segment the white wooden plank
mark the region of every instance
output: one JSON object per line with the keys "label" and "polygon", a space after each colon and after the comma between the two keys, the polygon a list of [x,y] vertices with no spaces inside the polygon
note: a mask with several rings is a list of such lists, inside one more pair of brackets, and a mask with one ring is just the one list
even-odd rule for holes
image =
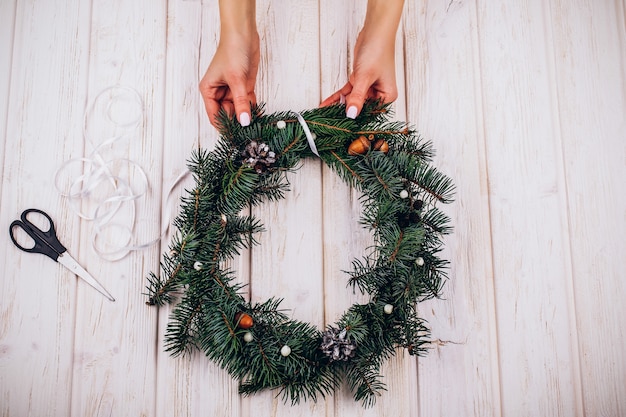
{"label": "white wooden plank", "polygon": [[566,294],[574,300],[577,320],[580,372],[582,379],[582,401],[585,415],[620,416],[626,414],[626,355],[623,347],[626,343],[626,335],[623,330],[626,322],[626,307],[621,299],[626,292],[623,270],[623,260],[626,255],[626,198],[624,192],[624,179],[626,175],[626,36],[624,2],[568,1],[555,1],[550,3],[555,44],[554,57],[556,65],[559,117],[566,180],[573,276],[573,293]]}
{"label": "white wooden plank", "polygon": [[[457,181],[457,202],[448,209],[457,231],[446,241],[453,268],[444,298],[422,306],[440,343],[419,364],[419,392],[411,373],[417,373],[412,358],[394,360],[383,370],[390,387],[374,409],[363,411],[344,391],[325,403],[284,406],[270,393],[240,400],[235,381],[200,355],[179,359],[168,358],[161,345],[168,311],[146,308],[143,296],[146,272],[156,269],[160,253],[158,246],[117,263],[101,262],[89,248],[90,223],[80,223],[52,187],[51,177],[63,161],[83,154],[81,123],[87,95],[88,33],[93,15],[89,99],[114,82],[138,88],[147,103],[146,131],[123,153],[145,166],[153,187],[149,199],[140,206],[139,241],[158,235],[162,196],[197,142],[211,147],[217,135],[206,119],[196,86],[214,51],[218,24],[215,2],[169,1],[169,20],[164,2],[95,2],[92,11],[86,2],[56,0],[48,3],[25,1],[0,3],[0,81],[3,146],[0,215],[5,226],[25,207],[42,206],[55,218],[59,235],[76,256],[119,300],[113,305],[47,258],[21,253],[7,243],[0,252],[2,266],[0,324],[0,415],[311,415],[419,415],[623,415],[626,411],[624,336],[621,326],[626,318],[619,296],[625,292],[619,261],[626,255],[623,187],[626,122],[624,96],[626,51],[623,2],[561,1],[495,5],[482,2],[407,3],[404,19],[407,117],[400,101],[396,107],[399,119],[408,119],[436,143],[438,166]],[[334,175],[313,162],[295,174],[289,199],[259,211],[271,231],[253,257],[253,290],[257,299],[284,295],[286,307],[295,307],[294,316],[322,325],[333,321],[353,300],[340,271],[361,252],[368,236],[347,219],[359,215],[358,201]],[[310,108],[344,82],[354,41],[362,20],[366,3],[307,2],[294,11],[287,2],[262,1],[258,6],[264,51],[257,93],[271,110]],[[293,247],[293,237],[304,236],[313,256],[304,268],[302,253],[275,254]],[[303,268],[311,273],[302,292],[291,286]],[[250,275],[245,256],[234,263],[244,281]],[[165,22],[169,22],[167,69],[165,65]],[[276,278],[276,262],[286,272]],[[297,296],[308,296],[304,308]]]}
{"label": "white wooden plank", "polygon": [[[0,120],[3,120],[1,134],[5,139],[4,143],[6,143],[6,128],[8,123],[9,92],[12,63],[15,19],[16,1],[5,1],[0,3],[0,96],[2,99],[0,102]],[[0,172],[4,163],[4,146],[0,146]]]}
{"label": "white wooden plank", "polygon": [[475,3],[450,3],[419,1],[409,4],[404,18],[407,85],[409,118],[425,138],[432,141],[436,152],[434,165],[453,179],[456,186],[455,203],[441,207],[452,219],[454,233],[444,239],[446,249],[441,256],[450,261],[449,280],[445,285],[442,297],[422,304],[420,310],[429,323],[435,343],[427,356],[419,359],[419,380],[420,416],[499,416],[500,407],[495,319],[494,315],[493,280],[486,167],[484,157],[484,136]]}
{"label": "white wooden plank", "polygon": [[[10,73],[10,94],[3,95],[2,119],[7,122],[2,129],[6,151],[2,174],[1,222],[5,233],[11,221],[17,218],[24,209],[34,207],[47,211],[54,220],[59,238],[72,252],[78,249],[78,221],[67,214],[67,203],[61,200],[54,189],[52,180],[55,170],[77,150],[80,154],[82,147],[80,123],[82,114],[80,105],[84,100],[86,68],[83,64],[88,44],[88,9],[72,1],[2,3],[2,21],[9,26],[2,28],[2,46],[9,61],[2,61],[2,82],[5,88]],[[78,284],[75,276],[45,256],[20,252],[8,240],[6,234],[0,257],[2,268],[0,318],[0,413],[5,416],[22,415],[56,416],[70,414],[76,288]],[[13,48],[9,44],[13,34],[4,31],[15,28]],[[64,45],[68,53],[58,53],[57,45]]]}
{"label": "white wooden plank", "polygon": [[[334,323],[349,306],[356,302],[365,302],[365,297],[352,291],[347,285],[347,275],[341,272],[350,270],[353,259],[362,257],[366,248],[372,244],[372,237],[357,223],[361,210],[358,193],[347,188],[339,177],[325,166],[323,173],[325,312],[327,325]],[[321,73],[323,99],[344,85],[350,75],[356,38],[363,25],[366,9],[366,2],[347,2],[340,5],[335,2],[321,2],[320,17]],[[399,349],[396,356],[387,362],[381,370],[388,391],[384,392],[373,407],[365,409],[354,400],[347,387],[343,387],[329,404],[327,415],[333,416],[417,415],[417,376],[415,359]],[[393,107],[397,120],[406,120],[406,114],[403,33],[401,28],[397,33],[396,56],[396,67],[399,96]]]}
{"label": "white wooden plank", "polygon": [[494,6],[478,3],[478,23],[481,64],[481,77],[492,229],[496,307],[502,402],[502,414],[507,415],[538,415],[569,416],[582,414],[580,397],[577,349],[571,338],[574,315],[566,295],[570,287],[571,274],[567,224],[563,211],[565,207],[565,186],[561,173],[556,104],[554,86],[555,80],[551,44],[551,33],[545,30],[546,18],[541,0]]}
{"label": "white wooden plank", "polygon": [[[164,193],[184,169],[193,149],[199,146],[212,149],[218,134],[209,124],[198,89],[198,81],[206,69],[216,47],[219,34],[219,12],[217,2],[176,1],[168,3],[168,24],[165,115],[164,154]],[[165,352],[163,342],[171,308],[163,307],[159,312],[157,414],[161,416],[186,416],[209,415],[240,416],[240,400],[237,383],[224,371],[211,362],[199,351],[180,358],[172,358]],[[233,262],[232,268],[238,271],[242,280],[248,278],[241,265],[248,265],[248,258],[244,255]],[[176,197],[185,189],[191,189],[193,181],[190,176],[175,192]],[[174,215],[179,209],[179,198],[172,198],[168,208]],[[161,251],[167,251],[169,238],[162,243]],[[162,220],[171,221],[171,217]]]}
{"label": "white wooden plank", "polygon": [[[273,296],[284,298],[283,308],[289,309],[291,317],[322,326],[324,313],[322,267],[321,166],[319,161],[306,161],[298,172],[290,176],[291,190],[287,195],[286,199],[254,209],[254,213],[265,225],[267,232],[259,236],[260,245],[252,250],[250,286],[252,301],[263,301]],[[261,43],[261,61],[257,83],[257,100],[267,103],[266,111],[292,110],[297,111],[317,106],[320,101],[319,80],[319,45],[318,6],[316,1],[301,1],[296,8],[291,1],[257,1],[257,20]],[[304,402],[296,406],[282,404],[281,398],[275,398],[277,392],[266,392],[244,399],[242,415],[251,416],[260,414],[275,416],[321,416],[325,414],[325,407],[323,403]]]}
{"label": "white wooden plank", "polygon": [[[82,230],[82,250],[80,254],[89,269],[97,271],[102,282],[116,298],[116,302],[110,302],[94,292],[79,288],[78,293],[72,414],[77,415],[155,415],[156,340],[157,311],[146,307],[144,294],[147,274],[158,265],[159,248],[155,246],[140,252],[134,252],[118,262],[108,262],[99,258],[90,247],[94,224],[84,223]],[[129,139],[115,144],[110,151],[113,156],[133,160],[145,170],[152,189],[145,196],[137,201],[134,244],[147,242],[158,236],[161,205],[163,110],[166,17],[166,2],[145,1],[93,1],[92,8],[88,95],[91,102],[101,91],[116,84],[136,90],[146,106],[139,128],[124,130]],[[88,137],[97,144],[117,131],[102,113],[96,112],[88,121]],[[109,229],[101,236],[104,242],[113,243],[118,236],[114,229]],[[119,105],[134,106],[133,101],[124,101]],[[137,108],[129,107],[134,113]]]}
{"label": "white wooden plank", "polygon": [[[357,193],[349,189],[335,173],[324,166],[323,171],[323,201],[324,269],[324,290],[325,324],[329,325],[335,323],[345,310],[356,302],[366,302],[365,297],[354,293],[347,285],[347,275],[342,272],[351,270],[351,261],[357,257],[362,256],[363,249],[372,243],[369,233],[358,226],[357,221],[360,215],[360,206]],[[361,7],[353,2],[343,2],[321,1],[320,6],[320,38],[321,90],[323,99],[342,87],[348,79],[355,40],[365,16],[365,2]],[[354,402],[352,394],[347,387],[343,386],[327,402],[327,416],[348,416],[359,415],[364,412],[360,404]]]}

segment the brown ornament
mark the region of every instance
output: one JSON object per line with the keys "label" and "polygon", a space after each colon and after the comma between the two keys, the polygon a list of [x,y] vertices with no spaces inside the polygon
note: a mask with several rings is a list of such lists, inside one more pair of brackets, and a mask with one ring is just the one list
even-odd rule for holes
{"label": "brown ornament", "polygon": [[389,146],[387,142],[383,139],[379,139],[374,142],[373,147],[374,150],[382,152],[386,154],[389,150]]}
{"label": "brown ornament", "polygon": [[365,155],[369,151],[370,147],[370,141],[364,136],[360,136],[350,144],[348,148],[348,154],[354,156],[361,155]]}
{"label": "brown ornament", "polygon": [[241,312],[238,312],[235,316],[236,325],[240,328],[244,329],[248,329],[252,327],[254,324],[254,322],[252,318],[249,314]]}

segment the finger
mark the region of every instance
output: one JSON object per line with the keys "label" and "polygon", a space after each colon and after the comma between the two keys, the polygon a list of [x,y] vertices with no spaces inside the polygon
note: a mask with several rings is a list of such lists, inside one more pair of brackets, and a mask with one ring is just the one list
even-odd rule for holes
{"label": "finger", "polygon": [[240,124],[245,127],[249,125],[251,120],[251,114],[250,103],[256,101],[256,99],[253,91],[249,92],[244,81],[233,82],[230,86],[233,99],[234,109]]}
{"label": "finger", "polygon": [[203,96],[206,112],[212,125],[217,128],[218,126],[218,116],[220,108],[220,105],[218,101],[213,99],[207,98]]}
{"label": "finger", "polygon": [[218,124],[218,116],[222,101],[226,93],[225,87],[219,86],[213,86],[206,82],[206,78],[203,78],[199,84],[199,90],[203,99],[206,112],[212,125],[217,128]]}
{"label": "finger", "polygon": [[324,100],[320,103],[320,107],[324,107],[332,104],[341,103],[343,104],[343,100],[344,100],[346,95],[349,94],[353,87],[351,83],[347,82],[343,87]]}
{"label": "finger", "polygon": [[224,110],[229,117],[230,119],[235,113],[235,109],[233,104],[232,101],[223,101],[221,105]]}
{"label": "finger", "polygon": [[354,119],[359,114],[368,95],[371,85],[367,81],[365,82],[360,81],[355,83],[352,88],[349,94],[346,94],[346,117]]}
{"label": "finger", "polygon": [[330,105],[335,104],[340,102],[341,94],[337,91],[330,96],[323,100],[319,105],[319,107],[325,107]]}

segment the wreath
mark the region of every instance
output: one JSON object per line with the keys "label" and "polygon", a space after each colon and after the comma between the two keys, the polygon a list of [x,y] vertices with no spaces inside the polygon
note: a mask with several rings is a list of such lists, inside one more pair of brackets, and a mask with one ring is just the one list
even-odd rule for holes
{"label": "wreath", "polygon": [[[355,120],[346,118],[344,104],[304,111],[300,114],[292,112],[263,113],[263,106],[254,106],[251,126],[243,127],[224,113],[220,115],[220,137],[213,151],[196,149],[189,160],[189,168],[195,180],[195,187],[182,197],[180,211],[173,224],[177,230],[161,262],[161,274],[150,273],[148,279],[148,305],[174,304],[165,335],[165,348],[171,355],[180,355],[196,348],[240,381],[239,392],[248,395],[266,389],[278,389],[285,402],[297,403],[304,399],[317,399],[333,393],[343,381],[347,382],[356,400],[369,407],[385,387],[379,370],[383,362],[393,355],[398,347],[405,348],[411,356],[426,353],[430,330],[417,311],[417,302],[438,296],[446,279],[448,262],[439,256],[443,246],[442,236],[451,231],[450,220],[435,204],[451,202],[454,186],[451,180],[431,166],[433,147],[404,122],[390,121],[391,107],[379,102],[367,102]],[[360,191],[362,210],[360,223],[372,233],[374,243],[362,258],[353,260],[351,271],[346,271],[349,285],[367,296],[368,303],[353,305],[334,323],[322,331],[308,323],[290,319],[281,308],[282,299],[274,298],[254,304],[245,298],[244,287],[224,264],[239,254],[240,250],[258,244],[254,236],[263,230],[263,224],[250,213],[249,207],[281,199],[290,188],[286,173],[298,170],[302,160],[317,155],[348,184]]]}

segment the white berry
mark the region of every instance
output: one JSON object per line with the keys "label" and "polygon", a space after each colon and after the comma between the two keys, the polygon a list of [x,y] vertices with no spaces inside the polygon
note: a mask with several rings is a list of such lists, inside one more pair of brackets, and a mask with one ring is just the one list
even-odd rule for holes
{"label": "white berry", "polygon": [[422,257],[418,257],[415,262],[417,266],[423,266],[425,263],[424,259]]}
{"label": "white berry", "polygon": [[290,355],[291,353],[291,349],[288,345],[284,345],[281,349],[280,352],[283,357],[286,357]]}
{"label": "white berry", "polygon": [[254,339],[254,337],[251,332],[246,332],[243,337],[243,340],[248,343],[252,342]]}
{"label": "white berry", "polygon": [[393,305],[389,304],[386,304],[384,307],[384,313],[389,315],[390,314],[393,312]]}
{"label": "white berry", "polygon": [[399,195],[401,199],[405,199],[408,198],[409,194],[407,190],[402,190],[399,194]]}
{"label": "white berry", "polygon": [[195,270],[199,271],[201,270],[203,265],[202,262],[198,261],[196,261],[193,266]]}
{"label": "white berry", "polygon": [[277,122],[276,125],[277,128],[282,130],[283,129],[286,127],[286,122],[283,120],[281,120]]}

